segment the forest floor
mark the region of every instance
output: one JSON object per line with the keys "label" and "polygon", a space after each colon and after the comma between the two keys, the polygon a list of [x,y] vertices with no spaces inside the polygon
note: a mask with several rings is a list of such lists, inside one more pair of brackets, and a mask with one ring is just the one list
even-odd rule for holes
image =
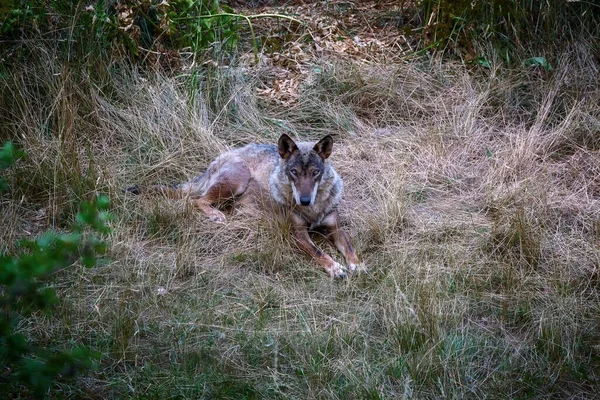
{"label": "forest floor", "polygon": [[[55,398],[278,398],[293,399],[504,398],[594,398],[600,387],[600,102],[599,64],[591,45],[582,40],[552,62],[551,72],[538,67],[507,68],[493,59],[487,69],[412,53],[410,40],[393,27],[402,12],[388,9],[379,19],[369,16],[377,1],[346,12],[332,2],[336,15],[310,7],[252,9],[256,13],[285,13],[298,19],[315,12],[309,28],[270,18],[256,20],[256,35],[262,37],[258,60],[251,49],[232,63],[218,56],[198,67],[188,62],[179,74],[141,73],[134,69],[115,69],[103,87],[91,85],[85,76],[57,65],[51,53],[38,51],[35,64],[12,72],[1,88],[17,99],[12,108],[19,144],[28,155],[10,170],[11,191],[0,197],[0,247],[12,251],[17,240],[49,229],[69,229],[77,200],[100,192],[109,194],[113,203],[108,257],[102,265],[88,270],[78,264],[57,272],[53,284],[62,300],[53,316],[35,315],[22,327],[32,339],[59,348],[68,343],[83,344],[104,354],[98,370],[79,378],[76,385],[59,384],[52,393]],[[310,258],[297,251],[289,237],[289,225],[270,216],[254,218],[233,211],[225,225],[214,225],[184,200],[125,195],[121,190],[131,184],[178,183],[195,177],[223,150],[251,142],[274,143],[283,132],[301,140],[316,140],[329,133],[335,140],[331,162],[344,180],[345,192],[339,212],[369,273],[333,281]],[[340,261],[336,250],[317,238],[318,244]]]}

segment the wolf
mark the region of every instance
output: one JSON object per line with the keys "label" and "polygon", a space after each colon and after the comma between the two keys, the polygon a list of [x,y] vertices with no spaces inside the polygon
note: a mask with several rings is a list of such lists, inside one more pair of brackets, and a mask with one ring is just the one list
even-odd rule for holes
{"label": "wolf", "polygon": [[[348,234],[340,227],[338,208],[343,192],[343,181],[329,161],[333,146],[333,139],[329,134],[317,142],[296,142],[284,133],[275,145],[251,144],[225,152],[211,162],[206,171],[191,181],[171,186],[155,185],[148,187],[145,191],[161,193],[172,198],[187,198],[211,220],[218,223],[226,223],[226,217],[217,207],[225,201],[236,199],[242,202],[257,201],[278,209],[290,218],[293,236],[299,248],[310,255],[331,277],[344,277],[349,271],[367,272],[364,264],[359,261]],[[346,259],[346,266],[339,263],[316,246],[309,236],[309,231],[322,231]],[[133,186],[126,190],[137,195],[142,191],[138,186]]]}

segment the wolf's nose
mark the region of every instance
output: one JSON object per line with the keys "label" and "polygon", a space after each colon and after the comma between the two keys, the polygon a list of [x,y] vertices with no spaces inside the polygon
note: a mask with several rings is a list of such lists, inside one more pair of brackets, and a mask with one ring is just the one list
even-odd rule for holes
{"label": "wolf's nose", "polygon": [[300,199],[300,203],[302,206],[306,206],[310,205],[311,198],[309,197],[301,197]]}

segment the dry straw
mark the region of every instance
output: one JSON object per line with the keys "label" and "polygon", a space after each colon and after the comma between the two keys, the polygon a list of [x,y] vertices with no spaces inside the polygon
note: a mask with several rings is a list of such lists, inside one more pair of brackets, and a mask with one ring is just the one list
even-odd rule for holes
{"label": "dry straw", "polygon": [[[319,76],[300,89],[298,101],[286,108],[257,101],[255,91],[260,78],[247,69],[209,68],[197,80],[156,74],[142,77],[126,68],[104,86],[92,85],[84,75],[58,67],[49,53],[40,52],[37,64],[13,71],[2,82],[2,124],[29,156],[12,169],[12,191],[0,198],[0,248],[13,250],[17,238],[53,227],[68,229],[76,203],[98,191],[110,193],[115,204],[109,263],[89,271],[76,267],[57,274],[55,284],[64,301],[52,319],[36,315],[25,328],[29,335],[46,343],[82,342],[105,354],[100,371],[78,383],[80,390],[104,397],[177,395],[194,398],[438,398],[591,397],[597,392],[600,241],[600,93],[597,62],[584,42],[572,49],[549,77],[534,68],[511,73],[493,67],[482,75],[470,73],[458,64],[433,65],[416,61],[402,65],[323,64]],[[330,132],[335,138],[332,162],[344,178],[346,190],[341,208],[343,220],[371,274],[333,282],[292,245],[287,224],[268,216],[256,219],[234,211],[227,226],[213,225],[184,201],[124,196],[120,190],[130,184],[174,183],[197,176],[222,150],[249,142],[273,143],[283,131],[308,140]]]}

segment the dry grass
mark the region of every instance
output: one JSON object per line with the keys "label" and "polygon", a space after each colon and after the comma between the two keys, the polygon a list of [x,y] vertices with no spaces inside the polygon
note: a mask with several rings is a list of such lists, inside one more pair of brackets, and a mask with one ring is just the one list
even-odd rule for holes
{"label": "dry grass", "polygon": [[[325,64],[294,106],[284,109],[258,102],[253,93],[259,78],[251,70],[211,69],[175,78],[122,72],[102,87],[91,84],[84,75],[52,64],[52,58],[39,56],[39,65],[16,71],[1,82],[3,138],[16,140],[30,156],[12,169],[12,192],[0,197],[0,248],[13,249],[16,239],[52,227],[69,228],[77,202],[97,191],[110,193],[115,206],[109,263],[88,271],[79,266],[57,273],[55,284],[63,301],[55,316],[32,318],[26,328],[31,336],[56,347],[69,342],[83,343],[105,354],[99,371],[70,386],[59,386],[56,397],[139,398],[506,398],[593,397],[599,390],[600,258],[600,91],[597,62],[583,43],[568,54],[550,77],[535,70],[511,71],[492,69],[484,75],[470,74],[460,65],[415,63],[394,66]],[[272,143],[281,132],[293,132],[303,139],[315,139],[328,132],[336,138],[332,161],[346,182],[342,215],[371,274],[333,282],[310,259],[292,249],[286,224],[268,217],[256,220],[236,213],[226,226],[215,226],[184,202],[123,196],[121,189],[131,183],[177,182],[197,175],[222,149],[251,141]]]}

